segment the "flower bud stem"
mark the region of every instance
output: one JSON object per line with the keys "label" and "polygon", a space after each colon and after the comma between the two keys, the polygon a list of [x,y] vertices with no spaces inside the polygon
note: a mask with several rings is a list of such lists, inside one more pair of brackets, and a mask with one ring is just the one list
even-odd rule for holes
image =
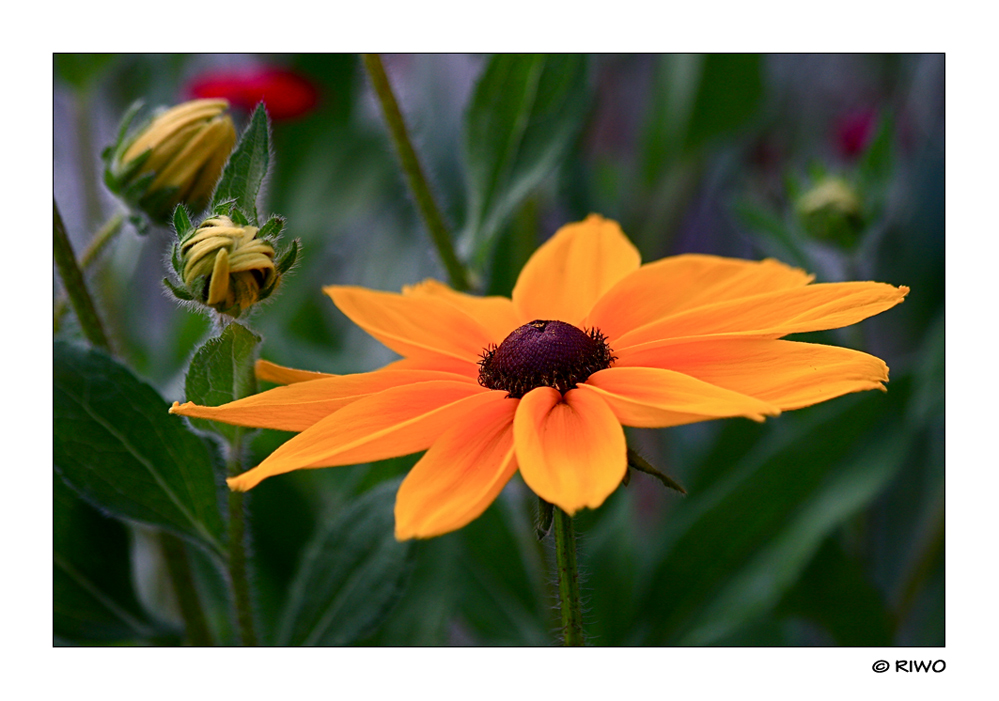
{"label": "flower bud stem", "polygon": [[183,540],[163,530],[160,534],[160,540],[169,574],[184,623],[188,642],[193,646],[210,646],[214,644],[210,630],[195,587],[190,561]]}
{"label": "flower bud stem", "polygon": [[80,323],[81,330],[92,346],[110,353],[110,345],[84,280],[68,237],[57,205],[54,199],[53,203],[54,229],[54,259],[68,296]]}
{"label": "flower bud stem", "polygon": [[[229,572],[233,589],[234,601],[241,644],[245,646],[254,646],[258,645],[254,624],[247,566],[244,506],[244,492],[230,491],[228,496],[229,516]],[[242,444],[242,431],[237,430],[229,448],[229,457],[227,463],[228,476],[234,476],[242,472],[241,460]]]}
{"label": "flower bud stem", "polygon": [[554,532],[559,599],[563,632],[563,646],[583,646],[584,642],[574,530],[571,517],[557,506],[554,506]]}
{"label": "flower bud stem", "polygon": [[409,186],[430,234],[448,274],[451,286],[458,291],[467,291],[470,287],[466,271],[456,255],[449,232],[434,198],[408,134],[405,123],[381,60],[377,54],[363,54],[363,61],[377,96]]}
{"label": "flower bud stem", "polygon": [[[113,215],[93,236],[87,247],[83,252],[79,261],[79,267],[82,273],[86,272],[100,255],[123,228],[124,215],[120,212]],[[69,300],[64,292],[56,302],[54,309],[54,319],[55,331],[58,332],[61,321],[68,309]]]}

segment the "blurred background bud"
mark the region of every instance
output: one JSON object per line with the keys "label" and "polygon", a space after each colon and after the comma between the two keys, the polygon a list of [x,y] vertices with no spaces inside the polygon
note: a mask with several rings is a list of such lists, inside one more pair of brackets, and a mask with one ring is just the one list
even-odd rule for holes
{"label": "blurred background bud", "polygon": [[839,155],[846,159],[853,159],[862,155],[873,139],[878,121],[878,112],[874,108],[845,114],[837,120],[834,131],[834,138],[836,149]]}
{"label": "blurred background bud", "polygon": [[105,179],[109,188],[131,205],[141,210],[157,223],[166,223],[177,204],[184,203],[196,212],[204,209],[236,141],[236,132],[231,118],[226,112],[230,104],[225,99],[199,99],[180,104],[156,116],[143,127],[125,135],[138,107],[132,109],[123,121],[116,145],[105,151]]}
{"label": "blurred background bud", "polygon": [[275,120],[293,119],[309,112],[318,104],[318,89],[307,79],[294,71],[272,68],[258,68],[238,71],[214,71],[201,74],[188,85],[187,92],[195,98],[224,98],[234,106],[250,111],[263,101],[270,117]]}
{"label": "blurred background bud", "polygon": [[827,177],[797,199],[796,208],[806,232],[814,238],[835,243],[847,248],[855,246],[863,229],[862,203],[856,191],[844,179],[837,177]]}

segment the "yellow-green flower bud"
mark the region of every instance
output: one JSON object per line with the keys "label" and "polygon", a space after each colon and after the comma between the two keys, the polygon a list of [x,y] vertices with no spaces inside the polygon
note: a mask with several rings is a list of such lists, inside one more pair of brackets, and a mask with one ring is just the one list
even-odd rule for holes
{"label": "yellow-green flower bud", "polygon": [[796,207],[806,231],[815,238],[833,241],[847,247],[855,244],[863,226],[862,204],[860,198],[851,185],[841,178],[830,177],[822,180],[798,199]]}
{"label": "yellow-green flower bud", "polygon": [[180,104],[160,114],[130,140],[119,144],[109,165],[108,182],[112,189],[137,205],[156,221],[165,222],[178,203],[185,203],[195,212],[205,207],[236,141],[236,132],[231,118],[226,112],[230,104],[225,99],[199,99]]}
{"label": "yellow-green flower bud", "polygon": [[181,279],[188,290],[200,290],[200,301],[222,313],[237,316],[269,293],[277,283],[278,272],[275,267],[273,246],[266,240],[257,238],[258,228],[253,226],[240,226],[226,216],[219,215],[205,221],[180,247],[180,258],[182,265]]}

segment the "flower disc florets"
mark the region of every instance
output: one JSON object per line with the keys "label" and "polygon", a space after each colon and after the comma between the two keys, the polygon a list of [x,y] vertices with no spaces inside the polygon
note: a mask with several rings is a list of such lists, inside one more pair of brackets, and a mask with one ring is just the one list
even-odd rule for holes
{"label": "flower disc florets", "polygon": [[479,383],[490,389],[506,390],[510,398],[520,398],[536,387],[545,386],[551,387],[564,394],[595,372],[610,367],[615,358],[602,333],[595,328],[585,332],[570,324],[555,320],[534,320],[516,329],[497,347],[493,346],[484,351],[480,362]]}

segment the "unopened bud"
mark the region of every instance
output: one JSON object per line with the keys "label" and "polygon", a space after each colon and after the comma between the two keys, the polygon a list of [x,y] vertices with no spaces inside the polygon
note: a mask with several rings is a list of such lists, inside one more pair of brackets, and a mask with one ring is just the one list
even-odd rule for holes
{"label": "unopened bud", "polygon": [[257,238],[258,228],[253,226],[240,226],[226,216],[219,215],[207,220],[180,246],[181,280],[192,298],[224,314],[236,316],[270,293],[277,283],[279,275],[274,262],[275,250],[269,241]]}
{"label": "unopened bud", "polygon": [[106,179],[110,189],[141,209],[157,222],[166,222],[177,203],[185,203],[194,211],[200,211],[205,207],[236,141],[236,132],[231,118],[226,112],[230,103],[223,99],[200,99],[183,103],[157,116],[146,126],[128,138],[120,136],[117,146],[104,154],[107,162]]}
{"label": "unopened bud", "polygon": [[804,227],[808,234],[818,239],[832,241],[846,247],[852,246],[856,243],[863,226],[862,203],[856,191],[842,178],[829,177],[821,181],[798,199],[796,206]]}

